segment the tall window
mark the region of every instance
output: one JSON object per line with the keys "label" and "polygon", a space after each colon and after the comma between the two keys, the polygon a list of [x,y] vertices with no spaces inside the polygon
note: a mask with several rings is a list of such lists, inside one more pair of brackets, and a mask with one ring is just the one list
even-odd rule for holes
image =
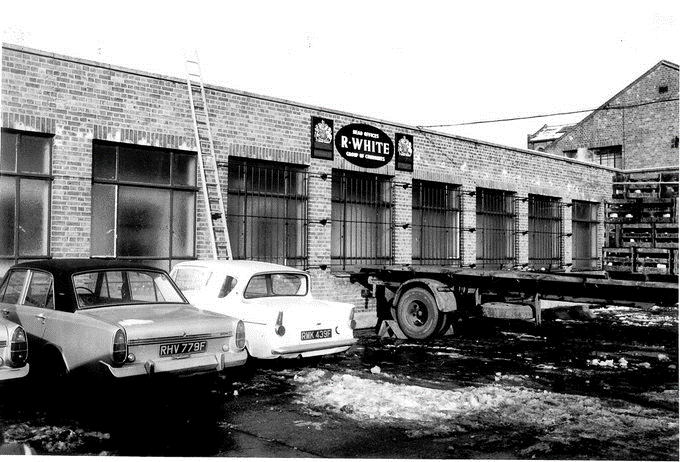
{"label": "tall window", "polygon": [[476,193],[476,220],[477,266],[483,268],[494,268],[499,269],[505,266],[514,264],[516,252],[515,247],[515,224],[516,218],[514,197],[513,193],[497,190],[477,188]]}
{"label": "tall window", "polygon": [[622,168],[622,149],[621,145],[614,146],[602,147],[590,149],[591,154],[592,153],[594,161],[606,166],[617,168]]}
{"label": "tall window", "polygon": [[196,173],[196,155],[192,153],[95,141],[93,147],[92,223],[91,232],[91,256],[143,260],[168,270],[175,260],[191,259],[195,257]]}
{"label": "tall window", "polygon": [[389,178],[374,175],[338,170],[332,172],[332,206],[331,263],[334,268],[343,269],[353,265],[372,264],[388,264],[392,262],[392,209],[391,184]]}
{"label": "tall window", "polygon": [[2,130],[1,136],[0,169],[0,258],[13,262],[23,258],[43,258],[49,256],[49,246],[51,177],[52,138],[48,135]]}
{"label": "tall window", "polygon": [[446,184],[414,180],[413,184],[412,205],[412,259],[414,264],[428,264],[455,265],[460,263],[460,196],[459,187]]}
{"label": "tall window", "polygon": [[562,231],[562,207],[557,198],[529,194],[528,200],[528,214],[529,240],[528,245],[530,265],[534,268],[552,268],[559,267],[562,262],[562,247],[561,243]]}
{"label": "tall window", "polygon": [[264,261],[299,267],[307,265],[307,205],[308,197],[307,172],[302,168],[268,162],[255,162],[231,157],[229,163],[227,207],[228,217],[227,223],[234,258]]}
{"label": "tall window", "polygon": [[597,224],[598,226],[597,216],[599,205],[595,203],[580,201],[573,201],[572,214],[572,242],[573,248],[572,253],[573,269],[597,269],[599,261],[597,253]]}

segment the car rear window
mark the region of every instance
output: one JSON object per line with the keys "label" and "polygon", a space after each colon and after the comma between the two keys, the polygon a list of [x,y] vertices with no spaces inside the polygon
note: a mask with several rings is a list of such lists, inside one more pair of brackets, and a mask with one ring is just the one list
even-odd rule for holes
{"label": "car rear window", "polygon": [[212,272],[206,269],[200,268],[176,268],[172,274],[175,282],[182,291],[192,291],[201,290],[206,287],[210,279]]}
{"label": "car rear window", "polygon": [[97,271],[78,274],[73,276],[74,289],[77,295],[79,307],[83,309],[101,306],[147,303],[186,303],[183,297],[166,274],[161,272],[134,270],[122,271],[111,270],[107,271]]}
{"label": "car rear window", "polygon": [[269,274],[262,274],[253,276],[249,282],[244,293],[244,298],[255,298],[279,296],[303,296],[307,294],[308,288],[307,278],[304,274],[284,273],[273,273]]}

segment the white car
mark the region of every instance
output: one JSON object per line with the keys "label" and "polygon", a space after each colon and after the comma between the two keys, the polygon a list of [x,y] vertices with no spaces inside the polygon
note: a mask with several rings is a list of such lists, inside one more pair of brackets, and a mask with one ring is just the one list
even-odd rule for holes
{"label": "white car", "polygon": [[18,378],[26,376],[29,370],[29,366],[27,363],[27,335],[22,327],[4,318],[4,312],[0,309],[0,383],[4,380]]}
{"label": "white car", "polygon": [[171,276],[191,303],[198,308],[240,318],[246,323],[246,348],[251,357],[263,359],[307,357],[339,353],[348,350],[356,341],[353,331],[355,326],[353,305],[348,303],[316,300],[312,297],[310,276],[305,272],[294,268],[270,263],[239,260],[211,260],[207,261],[188,261],[177,264],[171,272]]}

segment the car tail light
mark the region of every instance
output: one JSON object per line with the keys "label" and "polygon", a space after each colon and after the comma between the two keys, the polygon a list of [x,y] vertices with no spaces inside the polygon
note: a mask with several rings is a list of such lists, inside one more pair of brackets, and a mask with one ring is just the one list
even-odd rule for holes
{"label": "car tail light", "polygon": [[277,318],[276,323],[275,331],[277,335],[282,336],[285,334],[286,330],[284,326],[283,325],[283,311],[280,311]]}
{"label": "car tail light", "polygon": [[245,327],[243,321],[239,320],[237,324],[235,338],[236,346],[238,350],[242,350],[245,346]]}
{"label": "car tail light", "polygon": [[349,325],[350,329],[355,329],[356,325],[356,322],[354,318],[355,310],[355,309],[353,306],[352,309],[350,311],[349,321]]}
{"label": "car tail light", "polygon": [[11,364],[15,367],[22,367],[26,364],[28,352],[28,347],[26,334],[23,328],[19,326],[17,326],[12,335],[10,347],[10,358]]}
{"label": "car tail light", "polygon": [[127,347],[127,342],[125,333],[123,329],[119,329],[116,333],[114,337],[113,348],[113,352],[112,357],[114,365],[119,366],[123,365],[125,362],[128,354]]}

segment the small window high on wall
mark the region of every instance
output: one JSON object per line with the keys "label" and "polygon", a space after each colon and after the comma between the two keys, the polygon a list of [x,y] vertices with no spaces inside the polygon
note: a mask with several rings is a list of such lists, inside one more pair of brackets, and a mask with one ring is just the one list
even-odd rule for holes
{"label": "small window high on wall", "polygon": [[93,167],[91,246],[91,256],[141,260],[169,271],[174,261],[195,258],[196,196],[196,177],[197,159],[195,153],[140,146],[94,141],[93,146]]}
{"label": "small window high on wall", "polygon": [[51,177],[52,135],[23,132],[3,129],[1,135],[0,164],[0,225],[0,260],[5,260],[7,264],[15,263],[18,259],[29,258],[45,258],[49,256]]}
{"label": "small window high on wall", "polygon": [[334,269],[345,269],[351,266],[377,264],[390,264],[392,260],[392,192],[390,179],[382,176],[339,170],[332,170],[332,220],[331,243],[331,264]]}
{"label": "small window high on wall", "polygon": [[414,264],[427,265],[460,265],[460,187],[441,183],[414,180],[412,198],[412,260]]}

